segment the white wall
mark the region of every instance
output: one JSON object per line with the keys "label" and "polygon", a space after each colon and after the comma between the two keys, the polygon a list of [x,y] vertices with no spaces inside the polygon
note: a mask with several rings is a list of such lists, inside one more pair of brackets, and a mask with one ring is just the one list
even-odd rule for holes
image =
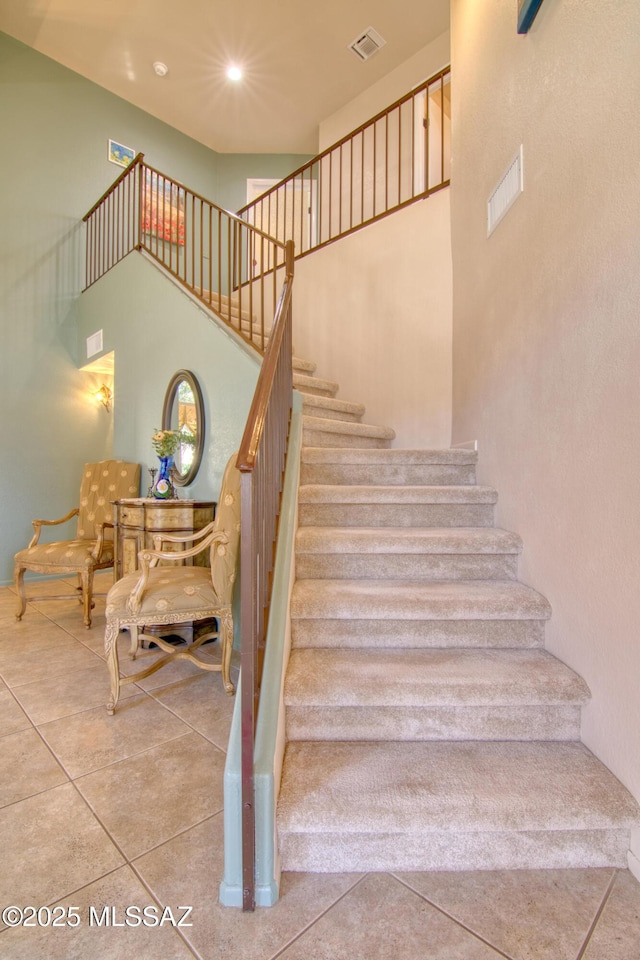
{"label": "white wall", "polygon": [[294,341],[296,354],[317,363],[316,375],[340,382],[340,398],[366,404],[365,422],[394,427],[397,447],[449,447],[451,423],[451,262],[449,228],[449,191],[443,190],[296,262],[294,289]]}
{"label": "white wall", "polygon": [[[638,542],[640,527],[640,332],[639,127],[636,108],[640,99],[640,6],[633,0],[545,0],[528,35],[517,36],[514,0],[452,0],[453,177],[451,190],[454,285],[454,443],[479,438],[480,480],[495,484],[500,492],[497,521],[525,538],[520,577],[549,597],[554,613],[547,630],[547,647],[587,679],[593,698],[583,715],[583,740],[640,799],[640,642],[640,568]],[[486,237],[486,199],[521,143],[524,147],[525,191],[490,238]]]}
{"label": "white wall", "polygon": [[447,31],[362,93],[320,124],[319,133],[319,151],[321,152],[406,94],[416,86],[426,80],[450,63],[450,37]]}
{"label": "white wall", "polygon": [[[365,422],[394,427],[397,447],[449,447],[451,435],[451,277],[449,192],[444,190],[297,261],[294,288],[294,341],[296,353],[317,363],[316,375],[340,382],[340,398],[366,404]],[[340,139],[449,63],[449,35],[448,31],[321,124],[319,137],[321,150]]]}

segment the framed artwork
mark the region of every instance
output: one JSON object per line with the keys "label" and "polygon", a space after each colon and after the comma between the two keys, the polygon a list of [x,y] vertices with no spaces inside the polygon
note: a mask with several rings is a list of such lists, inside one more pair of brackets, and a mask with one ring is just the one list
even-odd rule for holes
{"label": "framed artwork", "polygon": [[185,245],[185,190],[176,183],[147,168],[143,185],[142,226],[143,232],[160,240],[180,245]]}
{"label": "framed artwork", "polygon": [[108,160],[111,162],[123,167],[127,167],[132,162],[135,157],[135,151],[131,148],[110,139],[108,141]]}
{"label": "framed artwork", "polygon": [[517,32],[520,34],[526,34],[534,20],[543,0],[517,0],[518,9],[517,16]]}

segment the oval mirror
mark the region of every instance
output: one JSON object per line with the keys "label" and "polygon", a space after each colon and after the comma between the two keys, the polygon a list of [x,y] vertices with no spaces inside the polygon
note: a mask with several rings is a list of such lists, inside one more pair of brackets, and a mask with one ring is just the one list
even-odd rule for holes
{"label": "oval mirror", "polygon": [[179,486],[185,486],[193,482],[199,468],[204,446],[205,428],[204,405],[200,387],[193,373],[187,370],[179,370],[170,382],[165,395],[162,418],[162,429],[178,431],[181,442],[174,455],[173,482]]}

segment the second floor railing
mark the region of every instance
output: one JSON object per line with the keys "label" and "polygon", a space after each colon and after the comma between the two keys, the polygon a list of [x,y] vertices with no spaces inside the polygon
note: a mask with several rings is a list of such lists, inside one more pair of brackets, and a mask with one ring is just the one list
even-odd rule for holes
{"label": "second floor railing", "polygon": [[[277,306],[285,259],[285,244],[222,208],[145,163],[143,155],[139,154],[83,218],[87,225],[86,242],[86,287],[90,286],[134,250],[142,250],[240,335],[263,353]],[[254,268],[257,257],[261,267],[258,275]]]}
{"label": "second floor railing", "polygon": [[[450,181],[450,70],[448,66],[307,163],[238,212],[246,222],[281,241],[294,240],[296,257],[303,256],[375,221],[448,185]],[[252,277],[259,276],[263,268],[263,255],[257,243],[250,256]]]}

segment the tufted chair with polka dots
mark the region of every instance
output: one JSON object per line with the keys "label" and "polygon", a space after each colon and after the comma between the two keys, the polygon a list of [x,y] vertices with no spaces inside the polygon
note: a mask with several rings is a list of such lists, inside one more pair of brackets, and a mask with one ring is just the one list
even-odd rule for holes
{"label": "tufted chair with polka dots", "polygon": [[[45,597],[25,597],[24,576],[26,570],[51,576],[63,574],[77,574],[80,581],[85,627],[90,628],[94,571],[114,566],[113,531],[113,500],[138,496],[140,483],[140,464],[105,459],[97,463],[89,463],[84,466],[78,506],[58,520],[33,520],[34,535],[28,547],[15,555],[14,578],[18,599],[16,614],[18,621],[24,615],[27,601],[69,599],[68,595],[53,595]],[[78,518],[75,539],[62,541],[39,543],[42,527],[62,524],[75,516]]]}
{"label": "tufted chair with polka dots", "polygon": [[[201,669],[221,672],[224,689],[230,696],[235,692],[230,677],[230,666],[233,643],[232,599],[236,575],[240,535],[240,473],[234,464],[238,455],[234,453],[227,464],[223,478],[215,519],[199,531],[183,536],[163,533],[156,538],[156,549],[139,551],[139,570],[122,577],[109,591],[106,603],[105,653],[111,680],[111,696],[107,706],[108,713],[113,714],[123,685],[139,681],[176,659],[187,659]],[[131,639],[130,656],[136,660],[143,639],[151,640],[160,651],[144,651],[148,665],[138,672],[125,677],[120,676],[117,642],[120,630],[129,629]],[[162,638],[162,630],[145,635],[144,628],[199,622],[206,621],[195,640],[184,649],[174,646]],[[194,655],[203,643],[215,638],[220,640],[219,661]],[[186,561],[205,550],[209,551],[210,567],[182,565]],[[159,549],[167,541],[184,544],[186,549],[180,551]],[[206,622],[213,620],[220,626],[210,631]]]}

